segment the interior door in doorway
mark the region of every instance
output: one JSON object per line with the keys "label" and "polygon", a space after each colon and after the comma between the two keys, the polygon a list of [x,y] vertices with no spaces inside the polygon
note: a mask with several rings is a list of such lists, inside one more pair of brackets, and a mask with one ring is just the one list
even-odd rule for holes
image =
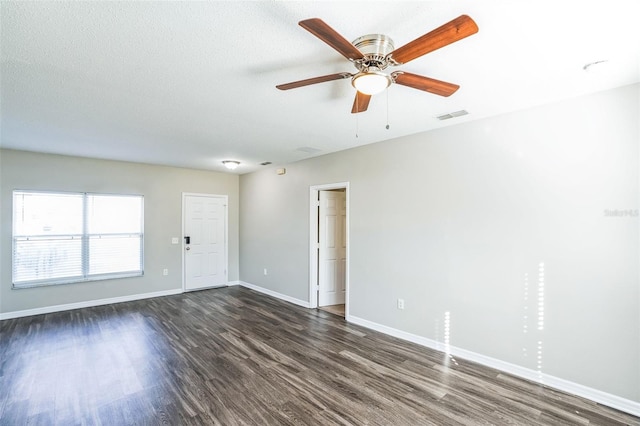
{"label": "interior door in doorway", "polygon": [[318,284],[319,288],[318,297],[318,306],[325,306],[345,303],[346,251],[346,193],[342,191],[324,191],[319,191],[319,225]]}
{"label": "interior door in doorway", "polygon": [[184,275],[185,290],[187,291],[227,285],[226,244],[226,196],[184,195],[184,202]]}

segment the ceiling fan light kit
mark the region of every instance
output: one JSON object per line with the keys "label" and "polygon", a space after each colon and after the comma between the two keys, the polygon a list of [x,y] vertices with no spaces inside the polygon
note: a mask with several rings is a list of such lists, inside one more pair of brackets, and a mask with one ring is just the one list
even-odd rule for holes
{"label": "ceiling fan light kit", "polygon": [[352,81],[352,86],[359,92],[368,95],[374,95],[380,93],[389,87],[392,81],[390,76],[372,67],[358,73],[353,76]]}
{"label": "ceiling fan light kit", "polygon": [[359,37],[351,43],[318,17],[300,21],[299,25],[307,30],[351,61],[358,71],[354,74],[346,73],[339,73],[297,81],[276,86],[279,90],[287,90],[314,84],[342,79],[351,78],[352,85],[357,91],[351,113],[363,112],[367,110],[370,97],[385,90],[394,83],[442,96],[449,96],[459,89],[458,85],[402,71],[396,71],[389,74],[383,72],[387,67],[401,65],[426,54],[476,33],[478,28],[475,22],[467,15],[462,15],[395,50],[392,38],[381,34],[371,34]]}

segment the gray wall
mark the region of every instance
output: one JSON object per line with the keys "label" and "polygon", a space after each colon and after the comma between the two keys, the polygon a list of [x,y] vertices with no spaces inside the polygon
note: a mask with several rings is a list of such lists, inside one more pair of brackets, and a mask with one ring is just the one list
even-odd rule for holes
{"label": "gray wall", "polygon": [[[243,281],[303,300],[308,300],[309,185],[350,181],[350,315],[442,342],[445,311],[451,314],[450,341],[451,345],[640,402],[640,365],[639,217],[635,216],[607,216],[606,210],[631,210],[637,215],[639,191],[639,85],[634,85],[533,109],[472,122],[289,164],[285,176],[277,176],[273,169],[240,176],[240,277]],[[396,308],[396,298],[405,298],[406,308],[401,311]],[[538,320],[543,319],[543,330],[538,330]]]}
{"label": "gray wall", "polygon": [[[49,306],[163,291],[181,289],[181,245],[171,245],[171,237],[181,237],[182,221],[181,214],[182,192],[206,193],[228,195],[229,235],[229,281],[238,280],[238,197],[239,180],[238,175],[186,169],[23,152],[10,150],[0,150],[0,313],[5,313]],[[16,189],[59,191],[81,191],[105,193],[123,193],[142,194],[145,198],[145,275],[141,277],[25,289],[12,290],[11,276],[12,192]],[[163,268],[169,268],[169,276],[162,276]]]}

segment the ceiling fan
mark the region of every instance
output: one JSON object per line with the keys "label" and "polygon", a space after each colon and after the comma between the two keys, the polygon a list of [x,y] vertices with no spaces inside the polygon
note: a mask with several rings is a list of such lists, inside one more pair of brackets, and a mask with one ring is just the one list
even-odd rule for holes
{"label": "ceiling fan", "polygon": [[300,21],[300,25],[340,53],[355,65],[358,71],[354,74],[347,72],[338,73],[301,80],[275,86],[282,91],[319,83],[350,78],[353,86],[357,91],[351,113],[363,112],[367,110],[371,96],[384,90],[395,83],[442,96],[449,96],[459,89],[458,85],[403,71],[395,71],[388,74],[382,71],[391,66],[398,66],[478,32],[477,24],[468,15],[462,15],[395,50],[392,39],[383,34],[372,34],[359,37],[351,43],[318,17]]}

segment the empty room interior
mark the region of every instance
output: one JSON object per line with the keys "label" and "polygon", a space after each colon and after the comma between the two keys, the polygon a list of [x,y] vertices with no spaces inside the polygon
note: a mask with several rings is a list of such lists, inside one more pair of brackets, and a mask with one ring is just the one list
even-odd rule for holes
{"label": "empty room interior", "polygon": [[640,425],[640,45],[639,6],[636,1],[542,2],[527,1],[231,2],[29,2],[2,0],[0,10],[0,424],[196,424],[555,425],[559,424]]}

